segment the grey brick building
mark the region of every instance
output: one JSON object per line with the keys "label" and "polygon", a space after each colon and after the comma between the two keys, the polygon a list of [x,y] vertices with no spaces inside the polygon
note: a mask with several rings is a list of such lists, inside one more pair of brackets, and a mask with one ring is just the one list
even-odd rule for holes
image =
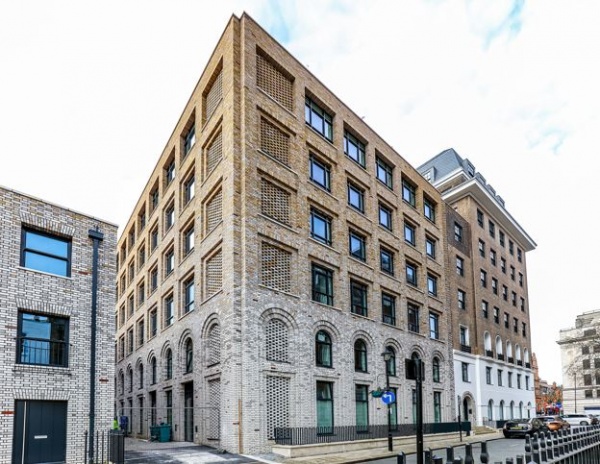
{"label": "grey brick building", "polygon": [[448,284],[444,270],[446,243],[446,208],[438,191],[325,86],[246,14],[230,19],[118,241],[116,409],[129,418],[130,432],[148,437],[151,424],[170,423],[174,439],[210,444],[230,451],[247,453],[268,450],[276,427],[322,427],[387,424],[387,408],[368,393],[386,384],[386,367],[382,355],[385,350],[394,355],[387,368],[397,401],[390,410],[392,423],[414,422],[414,381],[405,379],[404,359],[418,356],[426,363],[425,422],[445,422],[455,420]]}
{"label": "grey brick building", "polygon": [[[93,307],[93,277],[97,276],[96,321],[95,392],[94,429],[109,429],[112,420],[114,367],[112,356],[114,340],[114,289],[117,228],[111,224],[5,188],[0,188],[0,210],[2,215],[0,239],[0,367],[2,374],[0,429],[0,462],[84,462],[84,432],[90,425],[91,369],[91,331]],[[97,267],[94,266],[94,243],[98,245]]]}

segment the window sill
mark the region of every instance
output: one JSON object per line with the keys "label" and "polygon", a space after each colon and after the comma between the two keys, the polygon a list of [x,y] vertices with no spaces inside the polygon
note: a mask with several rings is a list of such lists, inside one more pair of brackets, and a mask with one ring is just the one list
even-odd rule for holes
{"label": "window sill", "polygon": [[43,275],[48,276],[54,277],[62,279],[69,281],[73,281],[73,279],[72,275],[70,276],[64,276],[57,274],[47,272],[35,269],[19,266],[18,268],[22,270],[32,272]]}
{"label": "window sill", "polygon": [[49,371],[68,376],[72,376],[72,369],[69,367],[52,366],[48,365],[32,364],[20,364],[16,363],[13,367],[13,372],[37,372],[42,371],[46,373]]}

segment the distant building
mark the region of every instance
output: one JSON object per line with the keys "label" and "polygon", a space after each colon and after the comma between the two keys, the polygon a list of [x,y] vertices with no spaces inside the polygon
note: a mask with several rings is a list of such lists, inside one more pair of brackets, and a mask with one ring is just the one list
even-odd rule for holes
{"label": "distant building", "polygon": [[[111,425],[114,369],[113,358],[115,253],[117,226],[5,188],[0,188],[0,242],[0,347],[0,368],[2,372],[0,431],[0,463],[69,462],[84,462],[84,431],[89,430],[91,398],[95,401],[94,428],[107,430]],[[92,327],[94,276],[97,280],[96,320],[95,393],[91,393]],[[98,251],[97,267],[94,266],[94,247],[96,243]]]}
{"label": "distant building", "polygon": [[446,255],[447,263],[452,329],[455,388],[462,401],[462,416],[480,425],[488,422],[535,415],[535,400],[531,353],[530,323],[527,284],[526,254],[537,245],[506,209],[504,201],[469,160],[461,158],[452,148],[442,152],[418,168],[419,172],[441,192],[443,200],[449,205],[446,218],[448,251]]}
{"label": "distant building", "polygon": [[587,413],[600,414],[600,310],[585,312],[577,316],[575,322],[575,327],[560,330],[558,343],[560,347],[563,379],[563,408],[566,413]]}
{"label": "distant building", "polygon": [[[387,406],[369,393],[386,384],[386,370],[397,399],[389,411],[392,424],[415,421],[415,381],[405,379],[404,359],[418,356],[426,365],[424,422],[452,422],[456,416],[447,296],[445,205],[438,191],[353,112],[246,14],[231,18],[133,210],[118,243],[117,362],[117,411],[129,418],[130,433],[147,437],[153,424],[171,424],[173,439],[207,444],[235,452],[270,450],[276,427],[306,427],[332,433],[336,426],[364,427],[387,424]],[[386,364],[381,353],[386,352],[392,357]]]}
{"label": "distant building", "polygon": [[554,382],[550,384],[545,380],[540,378],[537,360],[535,353],[532,353],[532,368],[534,372],[535,397],[536,401],[536,414],[560,414],[562,411],[562,388]]}

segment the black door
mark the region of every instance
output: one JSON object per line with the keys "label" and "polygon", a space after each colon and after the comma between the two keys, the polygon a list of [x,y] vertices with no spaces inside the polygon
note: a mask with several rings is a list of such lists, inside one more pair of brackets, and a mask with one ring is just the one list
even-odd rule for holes
{"label": "black door", "polygon": [[15,404],[15,427],[13,443],[13,464],[62,463],[66,462],[67,402],[57,401],[34,401],[18,400]]}
{"label": "black door", "polygon": [[193,382],[189,382],[184,384],[184,441],[190,442],[194,442],[193,419],[193,413],[194,409],[193,404]]}

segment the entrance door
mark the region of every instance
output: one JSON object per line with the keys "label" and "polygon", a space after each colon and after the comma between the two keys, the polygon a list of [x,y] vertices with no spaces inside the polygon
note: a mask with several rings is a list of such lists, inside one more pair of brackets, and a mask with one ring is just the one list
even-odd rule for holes
{"label": "entrance door", "polygon": [[13,443],[13,464],[64,463],[66,459],[67,402],[59,401],[34,401],[18,400],[15,404],[15,427]]}
{"label": "entrance door", "polygon": [[184,384],[184,441],[190,442],[194,442],[194,424],[193,417],[194,413],[193,396],[193,382],[189,382]]}

